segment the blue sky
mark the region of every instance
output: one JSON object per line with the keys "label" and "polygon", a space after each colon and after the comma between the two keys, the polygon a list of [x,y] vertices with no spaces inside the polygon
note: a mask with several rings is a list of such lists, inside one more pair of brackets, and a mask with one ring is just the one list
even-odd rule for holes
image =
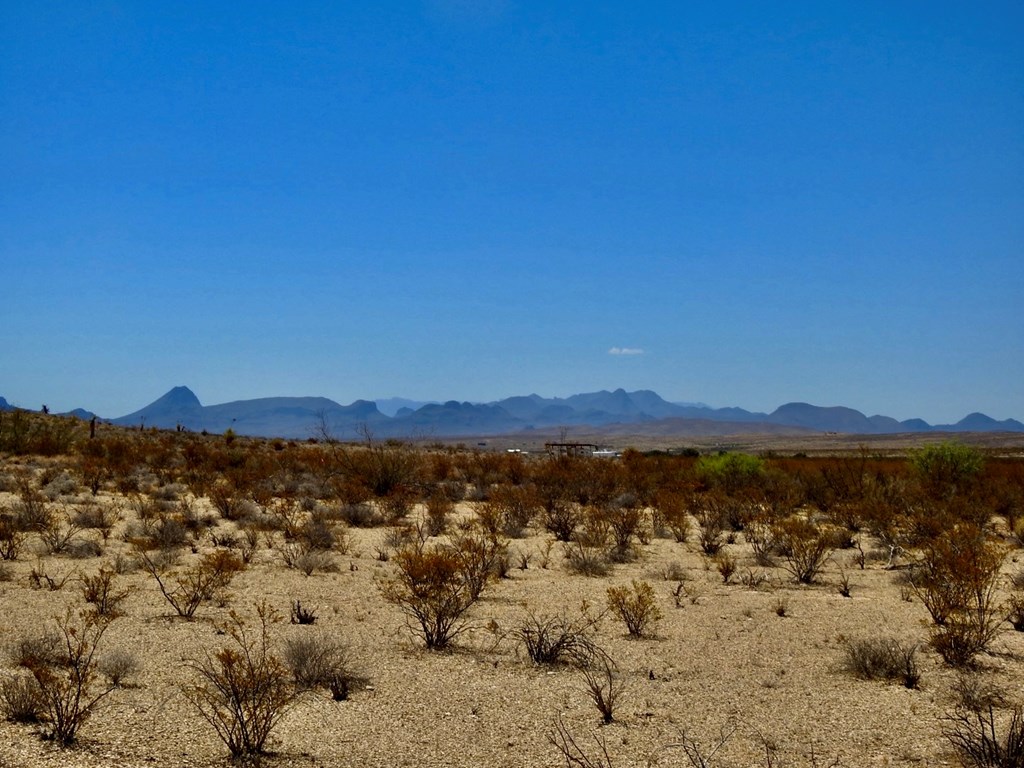
{"label": "blue sky", "polygon": [[996,418],[1024,418],[1024,11],[1011,2],[552,3],[478,0],[359,3],[19,3],[0,1],[0,395],[23,407],[89,408],[109,418],[134,411],[177,384],[189,385],[206,404],[273,395],[322,395],[343,402],[393,396],[484,401],[533,392],[553,397],[606,388],[653,389],[668,399],[769,410],[794,399],[940,423],[979,409]]}

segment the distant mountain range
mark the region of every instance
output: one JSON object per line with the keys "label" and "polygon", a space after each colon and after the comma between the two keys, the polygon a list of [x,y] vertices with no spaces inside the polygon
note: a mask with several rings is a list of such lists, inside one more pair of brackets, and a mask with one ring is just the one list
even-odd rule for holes
{"label": "distant mountain range", "polygon": [[[190,389],[179,385],[142,409],[108,421],[118,425],[169,428],[182,427],[192,431],[224,432],[229,428],[242,435],[306,438],[328,432],[339,439],[354,439],[366,430],[378,437],[464,437],[581,427],[603,428],[621,434],[631,432],[678,436],[707,434],[804,433],[890,434],[916,432],[1024,432],[1024,424],[1014,419],[997,421],[981,413],[972,413],[955,424],[931,425],[919,419],[901,421],[882,415],[869,416],[848,407],[824,407],[801,403],[786,403],[771,413],[750,412],[741,408],[711,408],[702,404],[671,403],[650,390],[627,392],[622,389],[579,394],[564,398],[546,398],[535,394],[511,397],[491,403],[456,402],[430,403],[394,398],[383,402],[387,415],[374,401],[358,400],[346,406],[323,397],[278,397],[247,400],[204,406]],[[89,419],[93,414],[78,408],[73,414]],[[7,401],[0,397],[0,409],[10,409]]]}

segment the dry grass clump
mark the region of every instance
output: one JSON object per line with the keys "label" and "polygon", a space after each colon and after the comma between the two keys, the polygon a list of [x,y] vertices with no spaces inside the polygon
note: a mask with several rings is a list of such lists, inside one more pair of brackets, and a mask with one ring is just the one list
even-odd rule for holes
{"label": "dry grass clump", "polygon": [[916,662],[917,644],[905,644],[894,638],[865,638],[844,640],[845,653],[843,665],[846,671],[859,678],[867,680],[881,679],[889,681],[898,681],[906,688],[916,688],[920,681],[921,674]]}
{"label": "dry grass clump", "polygon": [[129,679],[138,674],[142,669],[142,663],[135,652],[125,649],[114,649],[102,655],[99,659],[97,666],[98,671],[104,676],[111,686],[118,688],[123,687],[127,684]]}
{"label": "dry grass clump", "polygon": [[18,674],[4,679],[0,684],[0,710],[3,714],[4,718],[12,722],[24,724],[37,724],[43,721],[46,703],[38,683],[31,674]]}
{"label": "dry grass clump", "polygon": [[284,648],[283,661],[292,674],[295,684],[301,690],[324,689],[330,692],[335,701],[347,700],[353,686],[366,680],[363,676],[354,671],[351,653],[347,645],[323,632],[298,636],[286,640]]}
{"label": "dry grass clump", "polygon": [[515,635],[532,661],[538,664],[554,664],[565,663],[580,666],[589,665],[599,651],[593,636],[601,616],[591,615],[584,606],[577,618],[570,618],[564,613],[539,616],[529,611],[515,631]]}

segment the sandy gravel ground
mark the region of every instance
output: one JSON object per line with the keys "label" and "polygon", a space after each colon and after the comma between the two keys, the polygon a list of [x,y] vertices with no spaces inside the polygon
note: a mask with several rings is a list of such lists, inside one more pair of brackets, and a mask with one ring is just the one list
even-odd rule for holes
{"label": "sandy gravel ground", "polygon": [[[120,578],[135,589],[104,639],[104,650],[127,649],[138,655],[143,667],[130,686],[115,691],[82,730],[80,746],[66,751],[41,740],[32,726],[0,722],[0,767],[225,766],[227,750],[184,697],[179,686],[193,677],[182,662],[225,644],[218,628],[232,608],[252,618],[254,603],[264,599],[286,618],[293,599],[315,608],[320,618],[314,628],[283,623],[274,627],[275,638],[322,630],[345,640],[368,684],[341,703],[320,694],[307,694],[292,708],[273,735],[268,765],[379,767],[557,766],[566,763],[548,739],[559,719],[596,761],[603,743],[615,766],[690,766],[678,743],[692,738],[708,752],[724,729],[736,729],[711,764],[717,766],[765,766],[763,739],[776,746],[783,765],[827,765],[836,757],[845,766],[931,766],[956,764],[941,733],[957,676],[927,649],[918,656],[923,676],[919,691],[881,682],[855,680],[842,670],[843,638],[891,636],[924,644],[928,636],[925,608],[901,595],[897,572],[884,569],[884,558],[857,569],[851,552],[837,552],[817,585],[799,588],[783,568],[758,568],[742,540],[727,547],[740,563],[729,585],[706,563],[695,544],[654,538],[634,562],[615,566],[608,577],[592,578],[568,573],[559,544],[551,548],[548,568],[541,567],[547,535],[538,530],[511,544],[513,552],[531,553],[529,567],[493,583],[470,612],[471,627],[450,652],[425,652],[397,609],[383,600],[378,586],[394,567],[374,557],[384,529],[351,529],[349,553],[335,556],[338,571],[307,576],[285,567],[276,553],[264,548],[232,584],[227,603],[202,605],[193,621],[178,619],[143,570]],[[584,602],[599,610],[609,586],[627,584],[641,578],[653,584],[663,616],[651,639],[630,640],[621,621],[609,615],[600,622],[597,639],[618,665],[625,689],[614,723],[603,727],[577,670],[532,665],[511,636],[526,611],[575,613]],[[115,533],[101,558],[75,559],[30,555],[5,564],[7,579],[0,584],[0,647],[9,648],[18,638],[83,601],[74,579],[58,592],[30,587],[29,571],[37,566],[51,574],[90,573],[131,548]],[[1006,628],[991,655],[981,658],[981,672],[1012,699],[1024,700],[1024,635]],[[675,599],[671,569],[685,573],[691,598]],[[767,582],[754,590],[739,582],[748,569],[766,574]],[[841,566],[849,576],[853,597],[843,598],[836,589]],[[5,657],[1,674],[14,674]],[[1008,559],[1006,573],[1021,567]],[[0,505],[14,498],[0,494]],[[787,615],[776,613],[781,600]]]}

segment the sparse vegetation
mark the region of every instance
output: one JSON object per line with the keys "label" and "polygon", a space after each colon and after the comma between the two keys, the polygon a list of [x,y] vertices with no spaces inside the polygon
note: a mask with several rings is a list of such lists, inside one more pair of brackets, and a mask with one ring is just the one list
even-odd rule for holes
{"label": "sparse vegetation", "polygon": [[115,686],[111,684],[101,685],[98,680],[97,655],[100,643],[109,625],[109,619],[86,611],[76,618],[70,611],[57,621],[57,631],[21,644],[18,663],[30,672],[34,679],[41,707],[46,736],[65,748],[75,742],[80,730]]}
{"label": "sparse vegetation", "polygon": [[391,558],[396,568],[395,574],[381,586],[381,593],[387,601],[399,607],[419,633],[428,649],[441,649],[447,647],[465,628],[464,615],[476,599],[469,581],[466,577],[464,560],[454,548],[440,546],[427,547],[418,543],[403,547]]}
{"label": "sparse vegetation", "polygon": [[625,624],[631,637],[640,638],[648,634],[652,625],[663,617],[657,605],[654,589],[648,582],[634,580],[629,588],[623,586],[608,588],[607,593],[609,609],[621,618]]}
{"label": "sparse vegetation", "polygon": [[[948,762],[956,731],[992,754],[1012,754],[1017,678],[1023,670],[1009,626],[1024,627],[1020,570],[1024,461],[992,451],[860,449],[834,455],[700,455],[691,448],[604,458],[507,454],[494,448],[426,443],[259,440],[100,425],[95,439],[70,442],[67,455],[0,454],[0,576],[13,662],[0,677],[0,760],[21,764],[48,750],[31,739],[37,731],[70,746],[32,669],[48,669],[56,681],[71,681],[62,627],[18,637],[17,628],[39,626],[43,605],[70,606],[72,641],[118,617],[91,661],[82,723],[100,755],[111,742],[125,762],[146,762],[146,745],[118,736],[144,712],[165,712],[206,746],[172,745],[159,728],[151,736],[163,751],[190,762],[220,739],[239,758],[256,764],[281,735],[284,761],[298,756],[290,723],[313,736],[298,747],[314,762],[380,762],[361,740],[331,739],[325,730],[338,701],[367,689],[346,717],[360,718],[366,704],[387,716],[398,679],[431,718],[452,719],[433,745],[458,764],[507,747],[497,734],[532,721],[540,705],[562,724],[624,720],[629,726],[596,727],[599,739],[560,738],[560,760],[574,766],[673,762],[657,740],[703,701],[687,676],[699,664],[701,676],[733,674],[738,712],[765,690],[778,688],[837,718],[854,717],[844,697],[820,698],[842,681],[798,691],[810,670],[914,686],[923,672],[926,693],[875,697],[876,725],[906,762]],[[717,765],[783,765],[783,755],[767,740],[732,739],[719,750],[704,717],[690,735],[695,758]],[[265,593],[292,624],[260,623],[236,624],[230,608],[252,592]],[[765,669],[738,655],[744,637],[764,639],[786,660]],[[958,693],[951,670],[934,672],[937,658],[994,685],[997,667],[1001,690]],[[218,683],[229,680],[268,692],[266,718]],[[419,646],[458,649],[443,656],[413,652],[402,635],[403,618]],[[838,730],[819,734],[825,748],[858,754]],[[374,686],[353,665],[351,648],[368,670],[381,670],[389,684]],[[884,631],[909,641],[870,636],[880,600],[885,601]],[[943,725],[933,707],[952,692],[957,710]],[[627,640],[654,635],[665,640],[659,654]],[[829,764],[806,752],[785,756],[785,764]],[[464,725],[475,723],[476,742],[459,751]],[[268,729],[231,724],[232,711]],[[546,764],[546,758],[524,751],[523,764]],[[395,744],[419,736],[396,727]],[[771,717],[789,727],[790,714],[778,708]],[[928,643],[934,654],[918,654],[914,638]],[[187,698],[177,694],[185,670]],[[675,761],[692,759],[676,746]]]}
{"label": "sparse vegetation", "polygon": [[234,758],[245,758],[264,754],[270,734],[296,699],[297,692],[288,669],[282,661],[271,652],[269,632],[278,616],[264,604],[256,608],[258,626],[253,633],[238,614],[232,613],[230,623],[224,628],[230,642],[213,652],[187,661],[186,665],[197,679],[183,687],[185,695],[204,720],[215,730]]}
{"label": "sparse vegetation", "polygon": [[541,616],[528,612],[516,630],[516,634],[530,659],[537,664],[549,664],[566,663],[578,666],[588,666],[599,652],[593,637],[600,616],[593,616],[584,608],[577,618],[570,619],[565,613]]}
{"label": "sparse vegetation", "polygon": [[844,665],[847,671],[857,677],[867,680],[880,679],[899,682],[907,688],[917,688],[921,675],[915,659],[918,646],[914,644],[905,644],[894,638],[864,638],[845,641],[845,650]]}

